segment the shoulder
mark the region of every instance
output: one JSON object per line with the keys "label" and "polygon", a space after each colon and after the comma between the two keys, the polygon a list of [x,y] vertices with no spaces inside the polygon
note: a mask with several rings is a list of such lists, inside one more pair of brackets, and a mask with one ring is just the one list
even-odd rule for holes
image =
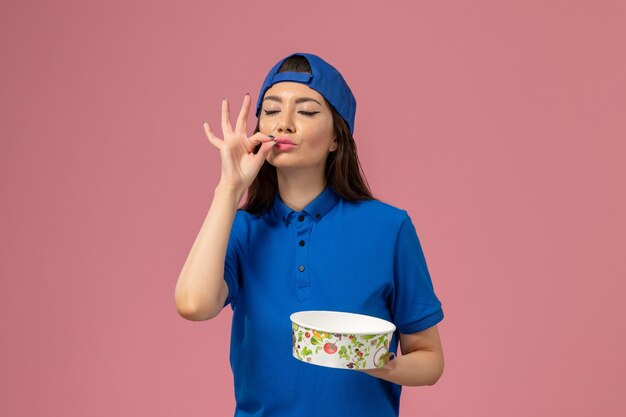
{"label": "shoulder", "polygon": [[372,222],[378,223],[396,230],[405,222],[410,220],[408,212],[401,208],[380,200],[363,200],[355,202],[344,201],[344,205],[352,214],[356,215],[360,218],[365,218]]}
{"label": "shoulder", "polygon": [[246,229],[250,227],[250,225],[258,221],[264,217],[263,215],[259,216],[250,213],[241,208],[238,208],[235,214],[235,217],[233,223],[233,228],[238,230],[242,229]]}
{"label": "shoulder", "polygon": [[257,226],[256,225],[260,218],[240,208],[238,208],[235,214],[229,236],[229,246],[234,246],[244,250],[249,240],[249,236]]}
{"label": "shoulder", "polygon": [[250,229],[252,223],[254,223],[256,216],[253,215],[238,207],[233,222],[231,231],[231,235],[235,235],[236,237],[240,237]]}
{"label": "shoulder", "polygon": [[272,224],[276,223],[276,221],[267,211],[260,214],[254,214],[247,211],[242,208],[238,208],[233,222],[233,231],[239,235],[249,233]]}

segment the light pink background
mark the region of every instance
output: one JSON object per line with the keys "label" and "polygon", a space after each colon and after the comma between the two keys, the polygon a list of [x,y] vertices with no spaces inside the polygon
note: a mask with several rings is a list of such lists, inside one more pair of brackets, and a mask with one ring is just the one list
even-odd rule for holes
{"label": "light pink background", "polygon": [[419,234],[435,286],[447,314],[440,327],[446,361],[444,377],[433,387],[404,387],[401,416],[624,416],[626,338],[624,333],[626,160],[626,8],[622,1],[406,1],[401,2],[361,1],[174,2],[118,1],[3,2],[0,7],[1,79],[1,168],[0,416],[230,416],[234,408],[233,383],[228,360],[231,312],[228,307],[214,321],[187,322],[175,311],[173,286],[209,208],[220,173],[220,156],[204,136],[201,124],[206,119],[219,130],[220,98],[229,97],[237,114],[246,91],[255,98],[269,68],[287,54],[299,51],[320,54],[344,73],[358,100],[355,135],[363,168],[376,197],[409,211]]}

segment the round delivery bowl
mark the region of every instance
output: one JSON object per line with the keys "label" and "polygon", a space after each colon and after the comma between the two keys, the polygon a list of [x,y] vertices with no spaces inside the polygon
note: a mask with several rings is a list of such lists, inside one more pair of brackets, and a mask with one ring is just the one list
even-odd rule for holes
{"label": "round delivery bowl", "polygon": [[301,311],[291,314],[293,355],[296,359],[312,364],[329,367],[347,369],[373,369],[383,367],[390,355],[389,349],[393,333],[397,329],[394,324],[386,320],[366,315],[335,311]]}

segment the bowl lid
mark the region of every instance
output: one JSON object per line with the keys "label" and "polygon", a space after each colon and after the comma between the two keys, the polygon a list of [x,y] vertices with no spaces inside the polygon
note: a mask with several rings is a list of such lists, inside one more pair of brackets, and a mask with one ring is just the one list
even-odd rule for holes
{"label": "bowl lid", "polygon": [[346,312],[332,311],[302,311],[291,314],[290,318],[292,322],[300,326],[320,331],[331,333],[360,335],[369,334],[380,334],[393,332],[397,329],[394,324],[386,320],[371,316]]}

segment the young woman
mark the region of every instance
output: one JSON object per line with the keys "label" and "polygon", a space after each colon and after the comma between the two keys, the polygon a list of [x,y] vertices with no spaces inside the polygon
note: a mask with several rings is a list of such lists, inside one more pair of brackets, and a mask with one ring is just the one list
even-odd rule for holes
{"label": "young woman", "polygon": [[[230,360],[234,377],[236,405],[235,416],[398,416],[401,385],[434,385],[443,373],[444,361],[437,325],[443,318],[443,310],[435,293],[416,231],[407,212],[373,198],[361,174],[353,133],[356,102],[341,73],[317,55],[297,52],[280,60],[269,72],[261,89],[256,110],[258,119],[254,134],[248,138],[246,123],[251,103],[250,94],[246,95],[234,129],[230,123],[229,102],[223,99],[221,124],[224,140],[217,138],[206,121],[203,128],[211,144],[221,152],[221,177],[210,209],[177,281],[175,296],[177,310],[185,319],[206,320],[213,318],[229,303],[233,311]],[[393,322],[397,328],[389,348],[396,354],[399,341],[402,354],[381,368],[372,370],[337,369],[307,364],[292,357],[291,313],[304,310],[331,310],[370,315]],[[239,202],[247,190],[247,202],[239,209]]]}

